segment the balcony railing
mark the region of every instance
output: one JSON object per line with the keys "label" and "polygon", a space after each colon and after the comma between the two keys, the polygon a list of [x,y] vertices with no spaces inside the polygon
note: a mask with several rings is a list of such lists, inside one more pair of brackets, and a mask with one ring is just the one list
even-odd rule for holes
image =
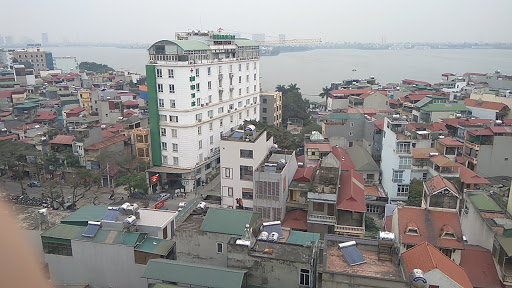
{"label": "balcony railing", "polygon": [[364,237],[365,232],[365,228],[363,227],[347,226],[339,225],[335,225],[335,233],[337,234],[349,236],[358,237]]}
{"label": "balcony railing", "polygon": [[479,150],[480,146],[480,145],[467,141],[465,141],[464,144],[466,146],[473,149],[478,150]]}
{"label": "balcony railing", "polygon": [[512,284],[512,275],[503,274],[503,283],[507,285],[508,285]]}
{"label": "balcony railing", "polygon": [[309,214],[308,217],[308,222],[312,222],[322,224],[334,225],[336,222],[336,220],[334,216],[322,215],[313,214]]}
{"label": "balcony railing", "polygon": [[469,155],[464,152],[463,155],[466,158],[471,162],[475,164],[477,164],[477,158],[475,157],[473,157]]}
{"label": "balcony railing", "polygon": [[393,183],[403,183],[403,179],[401,178],[394,178],[393,181]]}

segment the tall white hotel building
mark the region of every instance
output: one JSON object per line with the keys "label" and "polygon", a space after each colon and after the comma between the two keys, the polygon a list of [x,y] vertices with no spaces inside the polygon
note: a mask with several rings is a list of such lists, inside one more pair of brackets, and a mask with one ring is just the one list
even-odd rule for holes
{"label": "tall white hotel building", "polygon": [[146,66],[152,161],[153,167],[148,170],[152,192],[156,192],[158,186],[168,185],[171,189],[184,188],[186,192],[193,192],[220,164],[219,154],[220,140],[226,134],[239,126],[246,120],[259,119],[259,45],[248,39],[235,39],[235,36],[215,31],[176,32],[176,40],[162,40],[155,43],[149,48],[149,62]]}

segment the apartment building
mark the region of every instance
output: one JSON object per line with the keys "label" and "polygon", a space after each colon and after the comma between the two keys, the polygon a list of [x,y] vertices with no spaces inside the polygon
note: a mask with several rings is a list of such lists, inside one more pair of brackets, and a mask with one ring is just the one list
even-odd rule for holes
{"label": "apartment building", "polygon": [[407,126],[408,122],[400,119],[398,116],[391,119],[386,118],[383,126],[382,154],[381,167],[387,168],[382,170],[382,178],[381,183],[391,202],[404,201],[408,200],[409,186],[410,182],[413,178],[411,174],[412,170],[411,164],[412,162],[412,156],[411,152],[413,148],[431,148],[430,132],[426,131],[408,131]]}
{"label": "apartment building", "polygon": [[159,185],[167,184],[171,187],[184,188],[187,193],[193,191],[219,165],[219,150],[221,137],[248,120],[259,120],[259,45],[248,39],[236,39],[234,35],[213,31],[176,32],[176,40],[164,40],[154,43],[149,49],[149,62],[146,68],[148,92],[148,104],[150,119],[152,163],[155,167],[149,170],[151,177],[157,174],[161,175]]}
{"label": "apartment building", "polygon": [[278,127],[282,126],[282,92],[261,92],[260,95],[260,121],[267,123],[268,125],[272,125]]}
{"label": "apartment building", "polygon": [[53,61],[53,57],[51,52],[46,52],[39,46],[35,46],[31,47],[28,47],[24,49],[17,50],[13,52],[13,56],[19,64],[28,65],[29,67],[33,67],[34,71],[39,74],[40,71],[50,70],[54,69]]}

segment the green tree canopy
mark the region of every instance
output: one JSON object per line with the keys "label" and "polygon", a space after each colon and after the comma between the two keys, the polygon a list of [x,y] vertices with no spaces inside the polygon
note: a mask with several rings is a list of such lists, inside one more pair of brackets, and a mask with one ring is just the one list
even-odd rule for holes
{"label": "green tree canopy", "polygon": [[322,87],[322,91],[319,95],[323,100],[325,97],[325,108],[327,112],[327,105],[328,99],[332,90],[330,87],[326,86],[323,89]]}
{"label": "green tree canopy", "polygon": [[409,206],[421,207],[422,200],[423,194],[423,181],[415,178],[411,180],[409,187],[409,192],[407,204]]}
{"label": "green tree canopy", "polygon": [[91,71],[99,73],[106,73],[110,72],[115,71],[115,70],[107,65],[94,62],[88,62],[84,61],[86,62],[81,62],[79,65],[79,69],[82,70]]}
{"label": "green tree canopy", "polygon": [[134,170],[130,170],[128,174],[120,177],[117,179],[116,184],[122,186],[122,185],[126,185],[125,190],[126,191],[130,194],[137,192],[142,193],[147,193],[149,187],[144,172],[137,172]]}

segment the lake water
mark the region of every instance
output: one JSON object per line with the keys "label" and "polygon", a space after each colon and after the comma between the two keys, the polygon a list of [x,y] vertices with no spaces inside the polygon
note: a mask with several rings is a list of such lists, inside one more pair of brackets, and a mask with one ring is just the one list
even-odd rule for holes
{"label": "lake water", "polygon": [[[366,78],[373,75],[382,84],[398,82],[403,79],[407,78],[431,82],[437,82],[441,80],[441,74],[447,72],[462,74],[466,72],[477,72],[486,73],[498,70],[508,74],[512,74],[512,50],[476,49],[411,50],[386,50],[327,49],[303,52],[283,53],[276,56],[269,56],[261,57],[260,64],[260,75],[264,90],[273,90],[277,84],[284,84],[297,83],[305,97],[316,100],[321,88],[328,85],[332,82],[339,82],[345,79],[354,78]],[[75,56],[79,62],[84,61],[92,61],[106,64],[116,69],[124,68],[138,73],[145,74],[144,66],[148,60],[147,49],[125,49],[105,47],[51,47],[47,49],[52,52],[54,56]]]}

